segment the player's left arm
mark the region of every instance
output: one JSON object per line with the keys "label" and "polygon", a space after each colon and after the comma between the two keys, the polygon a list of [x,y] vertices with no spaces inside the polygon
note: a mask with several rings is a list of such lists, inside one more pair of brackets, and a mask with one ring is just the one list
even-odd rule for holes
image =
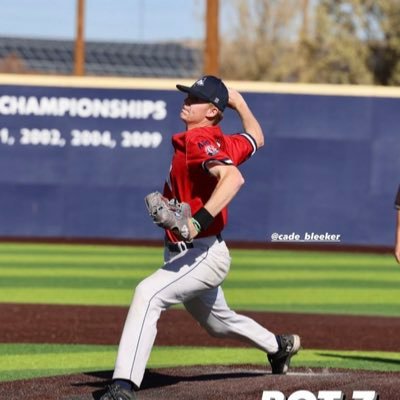
{"label": "player's left arm", "polygon": [[395,257],[398,263],[400,264],[400,185],[399,187],[395,201],[395,206],[397,209],[397,215],[396,232],[395,251]]}
{"label": "player's left arm", "polygon": [[396,234],[395,253],[395,257],[398,263],[400,264],[400,207],[397,211],[397,223]]}
{"label": "player's left arm", "polygon": [[217,178],[218,182],[211,196],[204,206],[214,218],[218,214],[228,205],[238,192],[244,183],[244,179],[238,168],[233,165],[228,165],[214,164],[208,168],[210,174]]}
{"label": "player's left arm", "polygon": [[[238,168],[233,165],[226,165],[216,162],[208,164],[208,170],[210,174],[216,178],[218,182],[208,201],[205,204],[201,211],[200,209],[201,217],[201,222],[203,221],[207,222],[207,218],[213,218],[217,215],[228,205],[238,192],[244,183],[244,179]],[[195,227],[192,222],[189,227],[192,238],[198,234]],[[200,218],[198,213],[194,215],[195,219]]]}

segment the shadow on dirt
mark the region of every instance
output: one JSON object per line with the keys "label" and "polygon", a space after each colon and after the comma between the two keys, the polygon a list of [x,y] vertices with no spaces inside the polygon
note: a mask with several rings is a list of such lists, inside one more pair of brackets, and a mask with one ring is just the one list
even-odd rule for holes
{"label": "shadow on dirt", "polygon": [[[189,376],[179,375],[170,375],[150,370],[146,370],[143,382],[141,386],[141,390],[159,388],[174,385],[183,382],[210,382],[222,381],[228,379],[238,379],[256,377],[265,375],[267,373],[257,372],[247,372],[243,371],[239,372],[209,373]],[[92,394],[94,400],[99,400],[102,395],[105,391],[106,387],[112,383],[112,371],[99,371],[95,372],[90,372],[83,374],[90,377],[94,377],[101,380],[95,382],[91,381],[78,383],[73,385],[78,387],[81,386],[91,387],[100,390],[95,390]]]}

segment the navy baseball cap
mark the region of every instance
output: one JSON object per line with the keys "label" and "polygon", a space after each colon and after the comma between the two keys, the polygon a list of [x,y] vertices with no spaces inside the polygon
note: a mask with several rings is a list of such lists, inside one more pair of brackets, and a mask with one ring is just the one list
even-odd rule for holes
{"label": "navy baseball cap", "polygon": [[207,75],[197,80],[191,87],[185,86],[178,84],[176,85],[177,89],[181,91],[189,94],[193,96],[209,102],[215,105],[220,111],[224,111],[224,110],[228,103],[229,97],[228,90],[222,80],[216,77],[211,75]]}

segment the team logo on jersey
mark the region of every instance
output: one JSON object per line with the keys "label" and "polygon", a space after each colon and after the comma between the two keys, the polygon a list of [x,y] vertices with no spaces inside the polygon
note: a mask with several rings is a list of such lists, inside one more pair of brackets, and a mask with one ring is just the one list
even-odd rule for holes
{"label": "team logo on jersey", "polygon": [[200,150],[204,150],[207,155],[212,156],[218,153],[220,144],[217,141],[217,147],[208,140],[205,140],[198,143],[198,146]]}
{"label": "team logo on jersey", "polygon": [[205,148],[205,152],[208,154],[206,155],[213,156],[219,152],[219,149],[212,145],[207,145]]}

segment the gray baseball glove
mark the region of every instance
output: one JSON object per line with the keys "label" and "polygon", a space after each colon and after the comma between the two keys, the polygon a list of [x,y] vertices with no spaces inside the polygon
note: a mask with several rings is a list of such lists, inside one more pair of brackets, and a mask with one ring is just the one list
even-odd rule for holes
{"label": "gray baseball glove", "polygon": [[145,203],[150,216],[155,224],[162,228],[170,230],[181,237],[186,241],[190,241],[191,240],[189,228],[188,224],[191,217],[191,210],[189,204],[182,202],[181,203],[174,199],[169,200],[163,196],[158,192],[149,193],[145,198]]}

